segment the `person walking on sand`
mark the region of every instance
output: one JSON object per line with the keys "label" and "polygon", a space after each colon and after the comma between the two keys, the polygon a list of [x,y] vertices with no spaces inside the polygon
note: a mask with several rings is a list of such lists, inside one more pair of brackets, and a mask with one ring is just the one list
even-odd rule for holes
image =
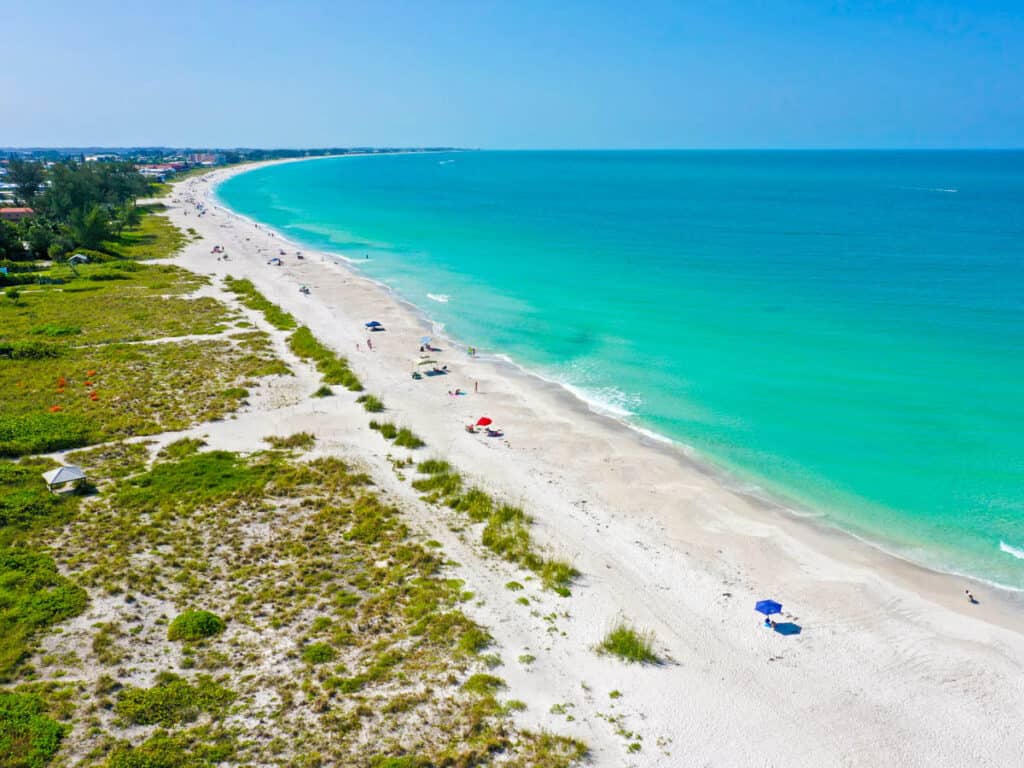
{"label": "person walking on sand", "polygon": [[357,341],[356,346],[357,352],[361,351],[361,348],[359,343]]}
{"label": "person walking on sand", "polygon": [[367,341],[368,350],[373,351],[372,340],[368,338]]}
{"label": "person walking on sand", "polygon": [[478,381],[474,381],[474,393],[477,394],[479,393],[479,385]]}

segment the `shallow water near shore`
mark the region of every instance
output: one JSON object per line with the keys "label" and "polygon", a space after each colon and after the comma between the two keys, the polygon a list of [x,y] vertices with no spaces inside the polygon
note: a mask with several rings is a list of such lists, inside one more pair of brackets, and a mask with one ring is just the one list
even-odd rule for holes
{"label": "shallow water near shore", "polygon": [[752,483],[797,501],[802,508],[919,563],[1024,589],[1024,250],[1024,152],[474,152],[343,158],[265,167],[232,177],[217,189],[224,204],[313,248],[342,254],[444,325],[448,333],[487,352],[503,354],[638,426],[681,442]]}

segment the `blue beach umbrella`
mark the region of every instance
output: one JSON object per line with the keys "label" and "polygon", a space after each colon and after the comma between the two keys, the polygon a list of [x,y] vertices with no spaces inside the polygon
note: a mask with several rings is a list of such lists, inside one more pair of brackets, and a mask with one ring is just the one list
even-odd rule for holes
{"label": "blue beach umbrella", "polygon": [[376,320],[365,323],[365,327],[370,328],[382,327],[382,323],[375,321]]}
{"label": "blue beach umbrella", "polygon": [[768,616],[775,614],[781,613],[782,605],[775,601],[771,600],[761,600],[756,603],[755,608],[756,611]]}
{"label": "blue beach umbrella", "polygon": [[425,345],[429,345],[432,341],[432,337],[428,336],[422,336],[420,342],[421,340],[421,344]]}

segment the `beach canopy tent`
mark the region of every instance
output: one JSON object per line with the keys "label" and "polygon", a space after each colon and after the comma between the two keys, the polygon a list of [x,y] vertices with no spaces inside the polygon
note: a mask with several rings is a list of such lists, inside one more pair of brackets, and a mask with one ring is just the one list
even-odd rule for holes
{"label": "beach canopy tent", "polygon": [[376,320],[365,323],[365,327],[373,329],[374,328],[381,328],[384,326],[378,321]]}
{"label": "beach canopy tent", "polygon": [[761,600],[756,603],[755,608],[756,611],[768,616],[775,614],[781,613],[782,609],[782,605],[776,601],[770,600]]}
{"label": "beach canopy tent", "polygon": [[493,422],[491,418],[487,417],[482,417],[476,422],[476,426],[480,426],[485,427],[491,425]]}
{"label": "beach canopy tent", "polygon": [[44,473],[42,475],[51,492],[67,490],[73,489],[78,483],[86,481],[86,474],[80,467],[72,465],[65,465]]}

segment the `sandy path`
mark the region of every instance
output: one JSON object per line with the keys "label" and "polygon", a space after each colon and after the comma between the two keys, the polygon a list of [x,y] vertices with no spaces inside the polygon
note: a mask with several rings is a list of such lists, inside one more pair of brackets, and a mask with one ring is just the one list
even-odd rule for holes
{"label": "sandy path", "polygon": [[[293,244],[218,207],[207,195],[221,172],[176,185],[169,217],[203,234],[176,262],[202,273],[245,277],[349,359],[368,390],[386,401],[389,420],[411,427],[438,454],[489,489],[518,503],[536,518],[535,535],[554,553],[570,557],[583,574],[568,600],[538,590],[522,573],[478,549],[476,531],[451,532],[449,513],[427,507],[395,476],[386,458],[388,447],[347,393],[316,402],[299,395],[281,407],[257,409],[228,423],[201,427],[216,447],[251,450],[261,435],[309,430],[318,434],[321,450],[363,457],[393,496],[408,502],[412,514],[461,564],[460,575],[478,596],[468,611],[495,632],[505,664],[496,672],[510,682],[509,695],[529,704],[522,721],[579,735],[593,746],[596,765],[928,765],[1018,765],[1024,744],[1024,623],[1020,606],[972,583],[983,605],[962,602],[964,581],[918,569],[847,537],[809,524],[735,491],[684,456],[589,411],[564,392],[499,363],[471,358],[439,339],[452,375],[413,381],[409,371],[425,326],[422,318],[381,287],[315,253],[297,261]],[[595,655],[592,648],[619,615],[653,631],[668,664],[640,669]],[[752,603],[765,596],[779,599],[803,633],[787,637],[760,629]],[[460,426],[484,412],[506,428],[509,443],[466,434]],[[363,321],[382,320],[388,331],[373,335],[375,352],[366,351]],[[456,386],[471,392],[478,381],[482,394],[456,398],[446,394]],[[231,261],[219,262],[209,252],[213,244],[225,246]],[[265,264],[282,246],[288,253],[281,268]],[[523,593],[510,592],[502,586],[513,578],[528,585]],[[633,732],[642,737],[640,752],[627,753]],[[209,213],[197,217],[194,201],[204,201]],[[528,607],[515,602],[524,594],[536,601]],[[298,293],[300,283],[312,287],[309,298]],[[524,653],[537,657],[528,664],[517,661]],[[564,705],[564,714],[550,714],[552,705]]]}

